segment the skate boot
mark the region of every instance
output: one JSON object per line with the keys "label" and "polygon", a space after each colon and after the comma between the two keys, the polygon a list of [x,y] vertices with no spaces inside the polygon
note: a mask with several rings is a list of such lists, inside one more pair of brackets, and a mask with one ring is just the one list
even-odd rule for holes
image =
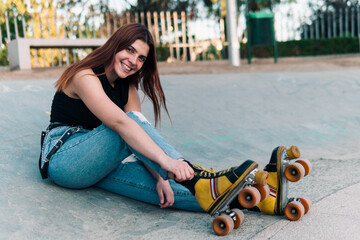
{"label": "skate boot", "polygon": [[[197,164],[188,163],[194,169],[194,177],[192,180],[183,182],[180,183],[189,189],[195,197],[201,207],[211,215],[216,217],[213,223],[213,228],[216,234],[221,235],[225,235],[234,228],[238,228],[244,221],[244,215],[240,209],[230,209],[229,205],[239,194],[249,186],[256,183],[263,186],[267,184],[268,173],[257,169],[258,164],[250,160],[244,161],[244,163],[237,167],[233,167],[219,172],[214,172],[213,169],[207,170]],[[261,194],[255,187],[254,189],[243,194],[245,199],[253,204],[253,207],[260,202]]]}
{"label": "skate boot", "polygon": [[[253,210],[262,212],[266,214],[275,215],[285,215],[290,220],[294,221],[298,220],[309,211],[312,205],[311,201],[308,197],[292,198],[288,197],[288,183],[298,181],[303,177],[307,175],[311,172],[312,168],[310,161],[298,159],[300,155],[299,149],[294,145],[287,149],[281,145],[273,150],[269,164],[267,164],[264,170],[269,172],[268,184],[270,188],[270,196],[266,199],[258,204]],[[291,164],[292,159],[297,159],[295,162]]]}

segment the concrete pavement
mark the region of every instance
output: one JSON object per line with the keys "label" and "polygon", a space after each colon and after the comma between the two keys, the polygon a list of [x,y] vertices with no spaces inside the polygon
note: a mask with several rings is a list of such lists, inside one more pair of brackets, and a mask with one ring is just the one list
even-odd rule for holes
{"label": "concrete pavement", "polygon": [[267,227],[252,238],[253,239],[272,239],[276,240],[285,239],[357,239],[360,233],[359,225],[360,221],[360,200],[359,195],[360,187],[360,183],[359,183],[340,190],[328,196],[314,204],[311,212],[298,222],[292,222],[285,219],[279,221]]}
{"label": "concrete pavement", "polygon": [[[360,171],[360,107],[360,69],[349,69],[338,71],[254,73],[225,74],[177,75],[161,76],[172,119],[172,125],[164,115],[160,133],[191,161],[218,170],[237,165],[247,159],[253,159],[263,166],[267,163],[272,149],[279,145],[298,145],[303,157],[310,159],[313,165],[313,172],[299,182],[290,185],[292,196],[306,195],[313,201],[313,209],[298,222],[291,222],[280,216],[269,216],[247,211],[245,224],[222,239],[355,239],[360,233],[358,227],[360,220]],[[42,80],[0,80],[0,239],[217,239],[211,228],[212,217],[205,214],[168,209],[164,210],[95,188],[72,190],[58,187],[48,181],[42,181],[37,167],[40,133],[48,124],[51,100],[54,93],[53,84],[57,75],[54,79]],[[143,112],[151,120],[151,107],[147,100],[143,104]]]}

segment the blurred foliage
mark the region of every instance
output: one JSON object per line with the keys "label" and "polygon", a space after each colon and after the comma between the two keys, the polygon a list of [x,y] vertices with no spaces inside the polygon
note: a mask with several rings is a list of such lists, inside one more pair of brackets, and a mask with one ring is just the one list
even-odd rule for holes
{"label": "blurred foliage", "polygon": [[170,50],[168,46],[166,45],[159,45],[157,46],[156,47],[156,52],[157,60],[160,61],[167,61],[167,60],[170,56]]}
{"label": "blurred foliage", "polygon": [[279,56],[310,56],[325,55],[334,54],[357,53],[360,51],[359,46],[359,39],[355,37],[336,37],[338,38],[322,39],[309,39],[296,41],[278,42],[278,52]]}
{"label": "blurred foliage", "polygon": [[0,66],[8,66],[9,64],[7,55],[8,53],[7,48],[3,48],[5,49],[0,49]]}
{"label": "blurred foliage", "polygon": [[[297,2],[297,0],[236,0],[239,12],[242,6],[247,6],[250,12],[251,11],[257,11],[266,8],[271,8],[278,4],[282,3],[286,3]],[[226,16],[226,0],[202,0],[208,12],[208,15],[214,15],[218,17],[222,17]]]}
{"label": "blurred foliage", "polygon": [[[359,39],[356,37],[337,37],[339,38],[317,39],[311,39],[295,40],[283,42],[277,42],[278,57],[295,57],[312,56],[325,55],[338,54],[357,53],[360,51],[359,46]],[[271,46],[266,46],[262,47],[252,47],[251,51],[252,57],[265,58],[274,56],[273,47]],[[241,57],[246,59],[246,44],[241,43]]]}
{"label": "blurred foliage", "polygon": [[130,5],[130,9],[128,9],[132,12],[145,12],[149,11],[151,12],[158,11],[156,12],[163,11],[179,11],[177,12],[185,11],[189,13],[189,15],[194,16],[196,15],[196,6],[198,2],[198,1],[194,0],[190,0],[186,1],[182,0],[164,0],[160,1],[148,0],[138,0],[137,3]]}
{"label": "blurred foliage", "polygon": [[[84,0],[52,0],[57,3],[56,4],[57,8],[60,9],[69,15],[75,15],[80,18],[81,17],[94,13],[99,15],[108,13],[112,10],[110,10],[108,4],[108,0],[100,0],[96,1]],[[80,9],[82,11],[77,11]]]}

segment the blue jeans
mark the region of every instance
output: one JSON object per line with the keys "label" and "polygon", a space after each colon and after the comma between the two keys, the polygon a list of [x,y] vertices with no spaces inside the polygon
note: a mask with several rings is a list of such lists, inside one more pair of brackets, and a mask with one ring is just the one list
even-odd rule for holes
{"label": "blue jeans", "polygon": [[[167,178],[167,172],[161,168],[158,164],[148,159],[137,152],[133,149],[114,131],[103,124],[93,130],[81,129],[67,140],[53,156],[50,160],[48,172],[49,178],[58,185],[69,188],[74,188],[79,189],[94,186],[134,199],[156,205],[159,204],[159,199],[156,189],[156,180],[143,164],[145,163],[158,173],[165,179]],[[130,112],[126,114],[139,124],[142,128],[167,155],[175,159],[182,158],[182,155],[178,152],[166,141],[162,138],[156,130],[146,119],[140,112]],[[173,208],[194,211],[203,211],[190,191],[186,188],[170,179],[169,181],[174,193],[175,200]],[[50,130],[46,135],[42,151],[42,156],[46,156],[52,147],[64,132],[71,127],[63,126]]]}

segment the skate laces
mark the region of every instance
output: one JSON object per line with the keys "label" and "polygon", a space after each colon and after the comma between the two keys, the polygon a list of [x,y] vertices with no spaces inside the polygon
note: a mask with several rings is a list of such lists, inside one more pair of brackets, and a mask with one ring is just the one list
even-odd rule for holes
{"label": "skate laces", "polygon": [[[213,168],[211,168],[208,170],[200,165],[195,163],[193,165],[195,169],[200,171],[199,176],[204,177],[212,177],[220,176],[230,171],[233,168],[228,168],[228,169],[216,172],[215,173]],[[197,172],[195,172],[195,175],[197,175]]]}

